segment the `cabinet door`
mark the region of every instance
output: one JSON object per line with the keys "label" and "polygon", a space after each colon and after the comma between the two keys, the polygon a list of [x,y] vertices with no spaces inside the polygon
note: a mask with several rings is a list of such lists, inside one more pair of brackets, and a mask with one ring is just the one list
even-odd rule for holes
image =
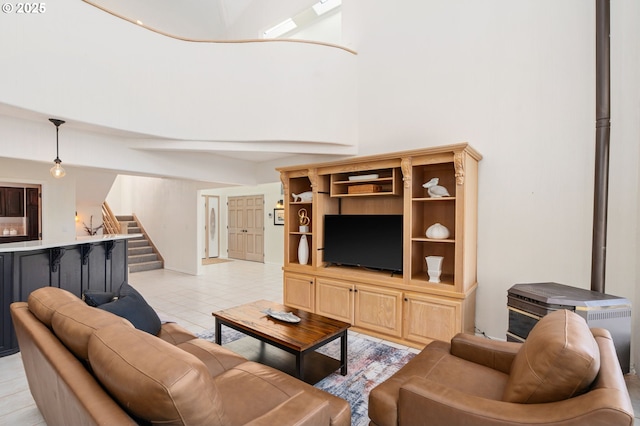
{"label": "cabinet door", "polygon": [[0,253],[0,357],[17,351],[17,345],[11,345],[14,338],[14,333],[11,321],[10,312],[10,305],[12,301],[12,253]]}
{"label": "cabinet door", "polygon": [[5,193],[5,216],[10,217],[20,217],[24,216],[24,188],[6,188]]}
{"label": "cabinet door", "polygon": [[351,283],[322,278],[317,278],[316,283],[316,313],[322,315],[349,323],[353,323],[354,315],[354,294],[355,286]]}
{"label": "cabinet door", "polygon": [[37,240],[39,237],[39,190],[36,188],[27,188],[26,191],[27,198],[26,205],[27,229],[28,240]]}
{"label": "cabinet door", "polygon": [[314,278],[310,276],[299,274],[293,274],[285,273],[284,278],[284,295],[283,299],[285,305],[304,310],[310,312],[314,312],[315,300]]}
{"label": "cabinet door", "polygon": [[462,331],[461,326],[462,302],[460,301],[420,294],[406,293],[404,305],[405,329],[403,337],[414,342],[428,344],[433,340],[450,341],[453,336]]}
{"label": "cabinet door", "polygon": [[6,188],[1,188],[0,186],[0,217],[2,217],[6,216],[5,212],[6,196]]}
{"label": "cabinet door", "polygon": [[357,285],[355,291],[355,316],[354,325],[360,327],[398,337],[401,337],[402,313],[402,292],[391,289],[384,289],[362,285]]}

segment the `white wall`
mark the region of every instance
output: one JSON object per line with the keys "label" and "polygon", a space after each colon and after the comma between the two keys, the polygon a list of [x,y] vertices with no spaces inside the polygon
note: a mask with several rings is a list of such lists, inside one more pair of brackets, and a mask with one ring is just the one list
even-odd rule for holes
{"label": "white wall", "polygon": [[[479,2],[470,0],[440,1],[406,0],[401,7],[394,3],[357,0],[342,5],[345,43],[358,51],[359,116],[358,125],[362,154],[366,154],[468,141],[485,156],[480,165],[479,195],[477,327],[493,337],[504,338],[507,326],[506,296],[508,288],[515,283],[554,281],[583,288],[590,287],[595,135],[595,14],[593,2],[524,0],[516,2],[496,0]],[[610,202],[606,292],[637,300],[638,219],[639,95],[640,62],[638,56],[640,2],[612,1],[612,109]]]}
{"label": "white wall", "polygon": [[197,274],[201,258],[198,249],[199,232],[198,213],[198,187],[195,182],[183,180],[119,175],[116,180],[113,191],[107,196],[106,200],[116,215],[126,215],[135,214],[165,260],[165,268],[191,274]]}

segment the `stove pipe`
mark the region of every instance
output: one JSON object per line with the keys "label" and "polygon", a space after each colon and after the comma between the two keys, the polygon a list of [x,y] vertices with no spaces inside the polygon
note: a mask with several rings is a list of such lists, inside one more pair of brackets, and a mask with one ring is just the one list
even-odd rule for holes
{"label": "stove pipe", "polygon": [[610,0],[596,0],[596,142],[593,227],[592,250],[591,290],[605,293],[606,251],[608,193],[610,126]]}

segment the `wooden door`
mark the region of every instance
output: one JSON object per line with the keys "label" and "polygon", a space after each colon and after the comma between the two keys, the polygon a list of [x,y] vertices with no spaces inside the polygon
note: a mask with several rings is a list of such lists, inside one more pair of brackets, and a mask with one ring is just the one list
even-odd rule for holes
{"label": "wooden door", "polygon": [[229,197],[228,202],[228,257],[237,259],[263,262],[264,258],[264,206],[263,195],[251,196]]}
{"label": "wooden door", "polygon": [[264,206],[263,195],[246,197],[245,202],[245,259],[252,261],[263,262],[264,258]]}
{"label": "wooden door", "polygon": [[245,219],[244,197],[229,197],[228,202],[228,258],[244,259],[245,255],[245,235],[244,231]]}

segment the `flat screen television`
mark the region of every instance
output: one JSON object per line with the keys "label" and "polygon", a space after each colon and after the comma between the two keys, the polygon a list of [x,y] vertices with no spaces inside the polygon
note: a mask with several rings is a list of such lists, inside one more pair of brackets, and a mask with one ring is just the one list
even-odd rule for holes
{"label": "flat screen television", "polygon": [[402,272],[403,262],[403,215],[324,215],[324,261],[330,264],[354,266],[378,270],[397,272]]}

